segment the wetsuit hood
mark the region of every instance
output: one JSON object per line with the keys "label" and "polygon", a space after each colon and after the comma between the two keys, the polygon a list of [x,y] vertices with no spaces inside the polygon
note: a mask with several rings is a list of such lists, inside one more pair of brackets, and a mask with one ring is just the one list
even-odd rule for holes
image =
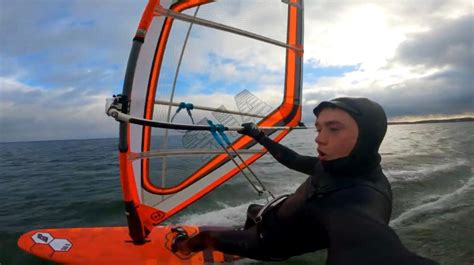
{"label": "wetsuit hood", "polygon": [[359,175],[362,173],[368,173],[380,165],[381,158],[378,151],[387,130],[387,119],[383,108],[377,103],[366,98],[356,98],[343,97],[321,102],[313,111],[316,118],[324,108],[338,108],[345,111],[356,121],[359,130],[357,142],[350,154],[346,157],[328,161],[321,161],[325,171],[332,173],[348,175]]}

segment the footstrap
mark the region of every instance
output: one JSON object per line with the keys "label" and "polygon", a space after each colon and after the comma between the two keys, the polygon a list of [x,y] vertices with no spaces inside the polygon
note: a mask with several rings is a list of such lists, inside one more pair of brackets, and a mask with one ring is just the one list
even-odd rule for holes
{"label": "footstrap", "polygon": [[172,242],[171,247],[172,252],[176,253],[178,250],[177,244],[180,242],[189,238],[189,236],[187,232],[184,228],[177,226],[179,227],[175,227],[171,228],[171,231],[177,233],[177,235],[173,238]]}

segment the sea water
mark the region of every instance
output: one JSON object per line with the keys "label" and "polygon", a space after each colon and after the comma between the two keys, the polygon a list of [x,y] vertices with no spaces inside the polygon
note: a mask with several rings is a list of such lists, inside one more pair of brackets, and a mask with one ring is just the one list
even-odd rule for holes
{"label": "sea water", "polygon": [[[4,143],[0,143],[0,202],[0,264],[50,264],[20,251],[15,242],[21,234],[32,229],[60,227],[81,227],[126,225],[119,178],[117,149],[118,139],[98,139],[94,140],[82,140]],[[380,151],[382,155],[382,166],[392,186],[394,199],[391,225],[400,237],[405,246],[419,255],[429,257],[443,264],[470,265],[474,264],[474,178],[473,169],[474,147],[474,123],[452,123],[403,125],[390,126]],[[265,202],[265,198],[259,197],[240,173],[232,179],[167,221],[167,223],[184,223],[188,224],[238,226],[244,222],[246,208],[250,203]],[[269,156],[265,156],[251,166],[266,186],[275,194],[282,194],[294,191],[307,176],[287,169]],[[315,155],[314,129],[293,131],[282,143],[302,154]],[[292,258],[278,264],[324,264],[325,251]],[[265,264],[265,262],[242,260],[241,264]]]}

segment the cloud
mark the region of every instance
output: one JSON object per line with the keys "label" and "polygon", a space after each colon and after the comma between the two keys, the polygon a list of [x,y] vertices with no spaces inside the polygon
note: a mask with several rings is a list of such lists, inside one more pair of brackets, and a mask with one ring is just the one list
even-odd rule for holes
{"label": "cloud", "polygon": [[[409,115],[450,114],[468,112],[472,113],[474,109],[473,92],[474,77],[472,76],[474,57],[474,45],[473,34],[474,16],[470,13],[460,12],[467,6],[465,1],[454,1],[458,4],[447,4],[443,1],[432,1],[430,5],[426,6],[408,4],[399,6],[386,17],[393,21],[397,21],[401,17],[407,16],[405,22],[397,27],[404,29],[402,40],[393,48],[392,55],[388,56],[375,67],[364,67],[366,61],[362,61],[360,67],[352,72],[345,73],[341,76],[321,78],[315,83],[305,83],[305,103],[313,106],[305,108],[305,119],[312,120],[311,108],[322,100],[340,96],[364,96],[372,98],[383,105],[390,118]],[[410,6],[418,8],[418,15],[415,19],[411,16]],[[446,10],[444,18],[439,10]],[[370,62],[372,57],[362,57]],[[388,25],[394,24],[388,20]]]}
{"label": "cloud", "polygon": [[[87,83],[105,83],[117,85],[117,81],[122,78],[133,34],[135,30],[145,1],[139,3],[125,0],[111,2],[107,1],[80,1],[74,0],[59,4],[58,1],[21,1],[8,2],[1,0],[0,33],[3,37],[0,55],[6,63],[0,63],[0,72],[5,76],[16,76],[25,82],[39,84],[49,88],[83,85]],[[128,11],[126,16],[121,15],[124,9]]]}
{"label": "cloud", "polygon": [[85,90],[74,88],[67,88],[55,90],[47,90],[42,88],[29,86],[12,79],[0,77],[0,128],[1,141],[45,140],[60,139],[79,139],[103,137],[113,137],[118,130],[117,122],[106,116],[104,112],[105,104],[105,98],[112,93],[107,90]]}
{"label": "cloud", "polygon": [[401,45],[393,61],[399,64],[407,65],[416,71],[427,74],[419,78],[407,79],[400,88],[391,88],[394,95],[402,90],[409,90],[410,94],[396,99],[404,104],[393,108],[393,113],[397,115],[441,113],[451,114],[474,111],[474,95],[473,91],[474,77],[471,73],[474,69],[474,40],[473,36],[474,15],[471,14],[454,19],[445,19],[440,26],[426,32],[414,34]]}
{"label": "cloud", "polygon": [[52,1],[27,1],[23,0],[11,2],[0,0],[0,33],[2,37],[2,44],[0,48],[0,141],[40,140],[105,137],[116,137],[117,133],[116,122],[104,115],[105,98],[120,91],[129,50],[145,1],[130,1],[126,0],[110,1],[74,0],[66,2]]}
{"label": "cloud", "polygon": [[[306,20],[305,56],[307,61],[313,64],[324,66],[338,66],[362,64],[361,67],[366,68],[375,68],[383,64],[385,60],[391,56],[396,47],[403,39],[402,31],[391,28],[389,19],[384,8],[379,4],[341,1],[337,1],[333,3],[324,2],[323,4],[328,9],[321,10],[317,9],[316,14],[305,12],[311,14]],[[324,15],[321,19],[318,15],[322,12],[332,8],[331,17]]]}
{"label": "cloud", "polygon": [[[240,36],[230,33],[195,25],[186,50],[186,59],[183,63],[183,73],[203,72],[203,69],[210,69],[209,74],[211,80],[225,79],[231,81],[237,78],[241,80],[253,80],[270,76],[281,75],[284,70],[285,54],[285,49],[276,46]],[[218,22],[230,26],[240,28],[247,31],[285,42],[286,36],[286,4],[268,5],[264,3],[251,3],[255,5],[250,13],[240,1],[215,2],[207,8],[200,9],[198,17]],[[183,25],[178,21],[176,31],[185,32],[188,24]],[[175,51],[170,53],[179,54]]]}
{"label": "cloud", "polygon": [[[473,67],[473,50],[474,16],[471,14],[455,19],[447,19],[443,21],[439,21],[440,25],[427,32],[414,34],[400,46],[396,59],[403,63],[414,65],[421,65],[427,67],[434,67],[453,66],[461,68],[465,68]],[[437,56],[432,55],[437,54]]]}

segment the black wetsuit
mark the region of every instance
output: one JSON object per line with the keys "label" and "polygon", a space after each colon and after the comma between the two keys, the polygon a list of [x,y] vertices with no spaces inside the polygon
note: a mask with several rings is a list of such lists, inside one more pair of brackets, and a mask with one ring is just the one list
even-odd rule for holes
{"label": "black wetsuit", "polygon": [[329,102],[325,105],[321,104],[314,110],[317,117],[322,107],[338,107],[351,112],[359,127],[359,137],[356,145],[349,156],[341,159],[323,162],[315,157],[300,155],[284,146],[266,137],[257,137],[258,142],[264,146],[278,161],[289,168],[309,175],[306,181],[282,203],[265,213],[261,223],[241,230],[213,231],[202,232],[188,242],[195,252],[210,244],[213,248],[227,253],[260,260],[282,260],[293,256],[328,248],[328,256],[326,264],[361,264],[365,265],[376,264],[437,264],[415,255],[404,248],[395,232],[387,225],[390,219],[392,207],[392,197],[390,185],[382,171],[378,151],[387,127],[385,114],[378,104],[362,99],[349,99],[350,109]]}

